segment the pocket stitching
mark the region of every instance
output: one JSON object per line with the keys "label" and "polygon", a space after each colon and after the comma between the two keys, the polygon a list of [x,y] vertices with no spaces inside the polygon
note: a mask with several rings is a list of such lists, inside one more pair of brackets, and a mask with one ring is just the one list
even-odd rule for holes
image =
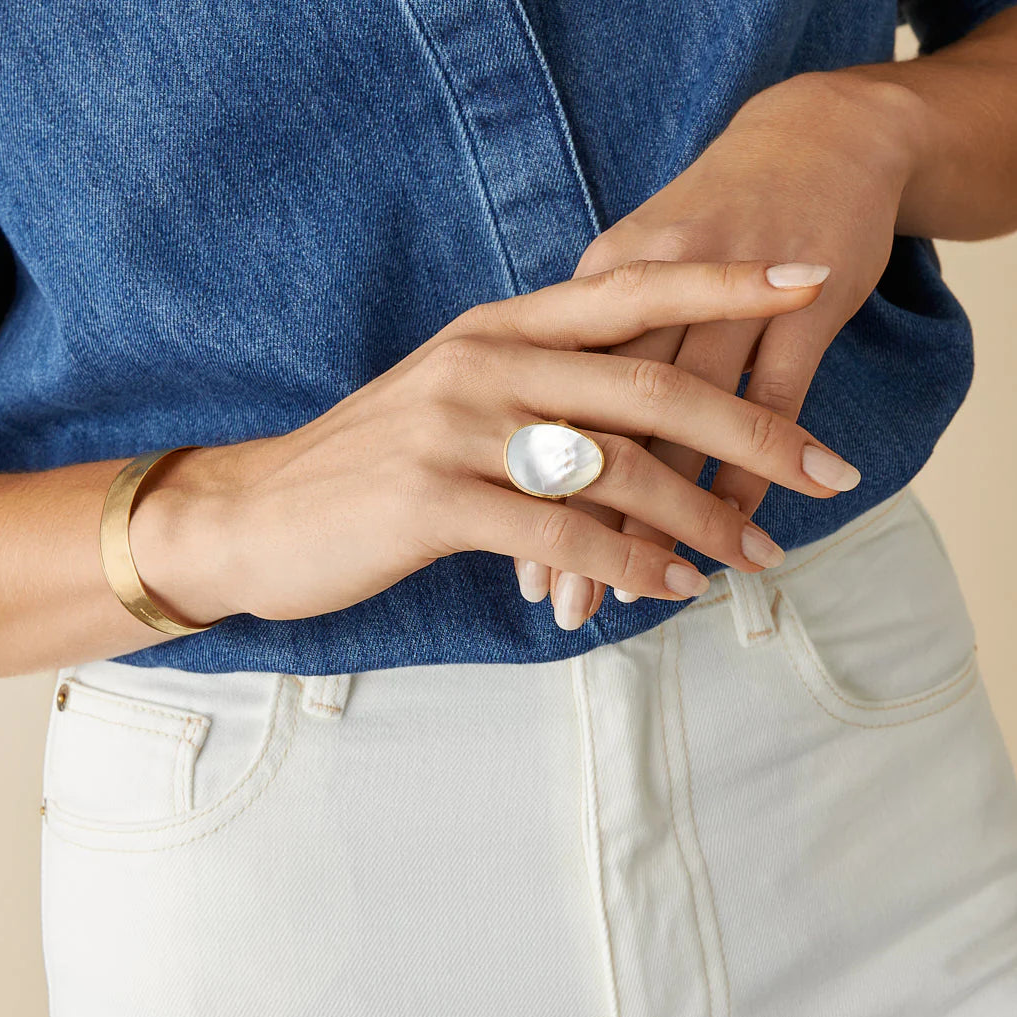
{"label": "pocket stitching", "polygon": [[[170,849],[192,843],[216,832],[232,822],[258,800],[276,778],[292,746],[296,728],[296,718],[299,692],[292,695],[290,705],[290,728],[285,745],[272,771],[241,808],[226,817],[217,825],[183,841],[172,841],[154,846],[129,847],[129,839],[135,837],[149,837],[177,827],[191,825],[210,813],[223,810],[226,803],[243,789],[258,773],[269,750],[277,744],[283,705],[281,701],[286,678],[296,677],[280,674],[272,707],[272,721],[265,736],[261,752],[242,779],[217,801],[201,811],[157,827],[124,824],[99,827],[76,823],[67,819],[65,811],[58,807],[51,812],[47,810],[47,827],[54,836],[66,842],[92,850],[116,853],[146,853]],[[125,842],[111,847],[75,839],[58,828],[62,825],[73,832],[94,833],[100,837],[121,839]],[[302,682],[296,684],[302,688]]]}
{"label": "pocket stitching", "polygon": [[[186,742],[194,747],[198,747],[188,737],[189,730],[182,734],[174,734],[149,727],[129,724],[85,711],[75,707],[67,712],[80,716],[88,717],[101,722],[167,738],[177,741]],[[197,718],[191,717],[192,721],[208,723],[207,718]]]}
{"label": "pocket stitching", "polygon": [[[65,683],[71,685],[76,694],[91,697],[119,708],[148,713],[184,723],[194,720],[208,722],[208,717],[185,710],[174,711],[168,708],[162,709],[145,704],[124,694],[107,692],[92,688],[72,678]],[[90,716],[97,716],[78,709],[72,705],[70,710]],[[103,721],[107,718],[96,717]]]}
{"label": "pocket stitching", "polygon": [[870,703],[853,702],[841,694],[822,664],[813,652],[806,631],[798,618],[792,600],[782,596],[783,592],[778,586],[772,607],[775,615],[782,600],[788,617],[797,625],[800,644],[808,654],[814,668],[828,689],[849,708],[863,710],[902,710],[936,698],[954,689],[967,679],[968,685],[961,693],[937,709],[924,712],[908,719],[886,723],[864,723],[846,718],[828,708],[818,697],[803,674],[796,657],[795,649],[790,643],[783,626],[777,626],[786,655],[799,679],[810,696],[823,711],[838,722],[858,727],[870,729],[896,727],[922,720],[951,708],[961,701],[977,685],[977,658],[973,647],[960,674],[947,679],[920,696],[902,702]]}

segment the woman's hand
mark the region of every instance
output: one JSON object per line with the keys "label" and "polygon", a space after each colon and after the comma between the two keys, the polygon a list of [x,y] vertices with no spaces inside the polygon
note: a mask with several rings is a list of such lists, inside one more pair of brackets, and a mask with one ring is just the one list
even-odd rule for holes
{"label": "woman's hand", "polygon": [[[825,349],[873,289],[889,259],[899,201],[910,172],[905,117],[913,103],[896,84],[843,79],[835,74],[806,74],[765,90],[745,104],[726,129],[682,174],[601,235],[586,250],[575,272],[577,278],[635,258],[689,261],[761,258],[828,265],[833,269],[817,300],[792,313],[733,321],[716,320],[653,330],[605,352],[670,362],[728,392],[736,392],[742,373],[752,370],[744,399],[795,421]],[[600,608],[605,587],[582,574],[562,575],[545,562],[516,559],[521,591],[528,600],[540,601],[550,588],[558,622],[580,624]],[[711,490],[751,517],[766,492],[768,480],[747,466],[723,460]],[[673,549],[672,535],[589,500],[584,492],[569,499],[571,505],[584,508],[605,524]],[[706,460],[703,451],[658,437],[648,441],[649,452],[695,483]],[[624,601],[637,599],[624,586],[615,593]],[[808,268],[800,270],[800,282],[808,281]]]}
{"label": "woman's hand", "polygon": [[[522,296],[483,304],[465,312],[402,361],[309,423],[285,435],[181,453],[161,484],[141,501],[130,526],[140,576],[167,609],[198,623],[241,611],[270,619],[293,619],[335,611],[370,597],[442,556],[475,549],[531,558],[648,596],[675,600],[699,594],[709,583],[694,567],[657,543],[607,527],[582,510],[515,490],[503,471],[503,446],[510,431],[526,422],[564,418],[602,444],[607,462],[600,476],[583,492],[588,501],[631,515],[742,571],[755,571],[783,553],[741,513],[677,474],[627,435],[654,435],[719,457],[808,496],[830,497],[836,490],[805,473],[821,460],[850,475],[853,468],[791,421],[720,390],[683,369],[654,360],[602,356],[584,349],[613,346],[653,329],[725,318],[766,318],[804,307],[816,299],[820,286],[778,289],[766,280],[767,263],[705,264],[636,261],[604,273],[566,281]],[[195,571],[193,556],[160,551],[167,527],[217,528],[221,550],[214,565]]]}

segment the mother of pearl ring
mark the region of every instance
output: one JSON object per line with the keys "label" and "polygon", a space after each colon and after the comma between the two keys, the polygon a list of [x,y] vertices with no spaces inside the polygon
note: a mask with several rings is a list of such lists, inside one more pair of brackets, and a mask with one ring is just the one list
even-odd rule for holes
{"label": "mother of pearl ring", "polygon": [[597,479],[603,469],[605,460],[603,451],[598,443],[567,423],[563,418],[556,421],[536,421],[516,427],[506,438],[503,455],[506,474],[514,486],[525,493],[554,500],[563,499],[580,491]]}

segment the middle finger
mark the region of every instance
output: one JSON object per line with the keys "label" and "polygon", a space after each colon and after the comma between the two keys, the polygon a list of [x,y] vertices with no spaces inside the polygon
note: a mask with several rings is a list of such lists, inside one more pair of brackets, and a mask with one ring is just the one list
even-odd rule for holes
{"label": "middle finger", "polygon": [[[858,471],[798,424],[721,389],[674,365],[649,360],[513,345],[511,349],[511,370],[493,372],[502,387],[509,378],[519,407],[549,420],[564,418],[575,427],[587,427],[622,435],[650,435],[689,447],[749,471],[788,488],[813,497],[827,497],[855,486],[860,478]],[[828,462],[824,478],[841,484],[837,488],[815,480],[804,470],[802,455],[807,445],[816,448]]]}

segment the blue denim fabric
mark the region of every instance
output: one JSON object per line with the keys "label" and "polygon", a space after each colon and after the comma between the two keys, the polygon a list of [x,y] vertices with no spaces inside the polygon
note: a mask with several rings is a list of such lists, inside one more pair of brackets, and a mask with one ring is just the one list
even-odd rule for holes
{"label": "blue denim fabric", "polygon": [[[0,332],[0,471],[36,470],[183,444],[219,444],[290,431],[388,369],[467,307],[568,279],[588,243],[692,163],[748,96],[795,73],[891,59],[898,8],[894,0],[555,0],[382,0],[361,4],[282,0],[188,4],[158,0],[6,0],[0,7],[0,223],[17,280]],[[967,392],[973,367],[969,320],[942,280],[932,242],[898,236],[884,278],[826,353],[800,416],[803,425],[861,469],[861,485],[831,500],[814,500],[774,485],[754,517],[787,549],[821,538],[902,487],[918,471]],[[215,673],[243,669],[318,674],[436,662],[536,661],[567,657],[653,627],[686,605],[646,599],[625,606],[609,595],[598,615],[575,632],[557,628],[548,602],[533,606],[518,595],[510,558],[477,551],[445,558],[365,602],[325,616],[280,623],[239,615],[214,628],[115,659]],[[903,7],[931,49],[963,33],[1013,0],[928,0]],[[721,564],[678,545],[706,573]],[[708,487],[717,463],[711,461],[699,482]]]}

